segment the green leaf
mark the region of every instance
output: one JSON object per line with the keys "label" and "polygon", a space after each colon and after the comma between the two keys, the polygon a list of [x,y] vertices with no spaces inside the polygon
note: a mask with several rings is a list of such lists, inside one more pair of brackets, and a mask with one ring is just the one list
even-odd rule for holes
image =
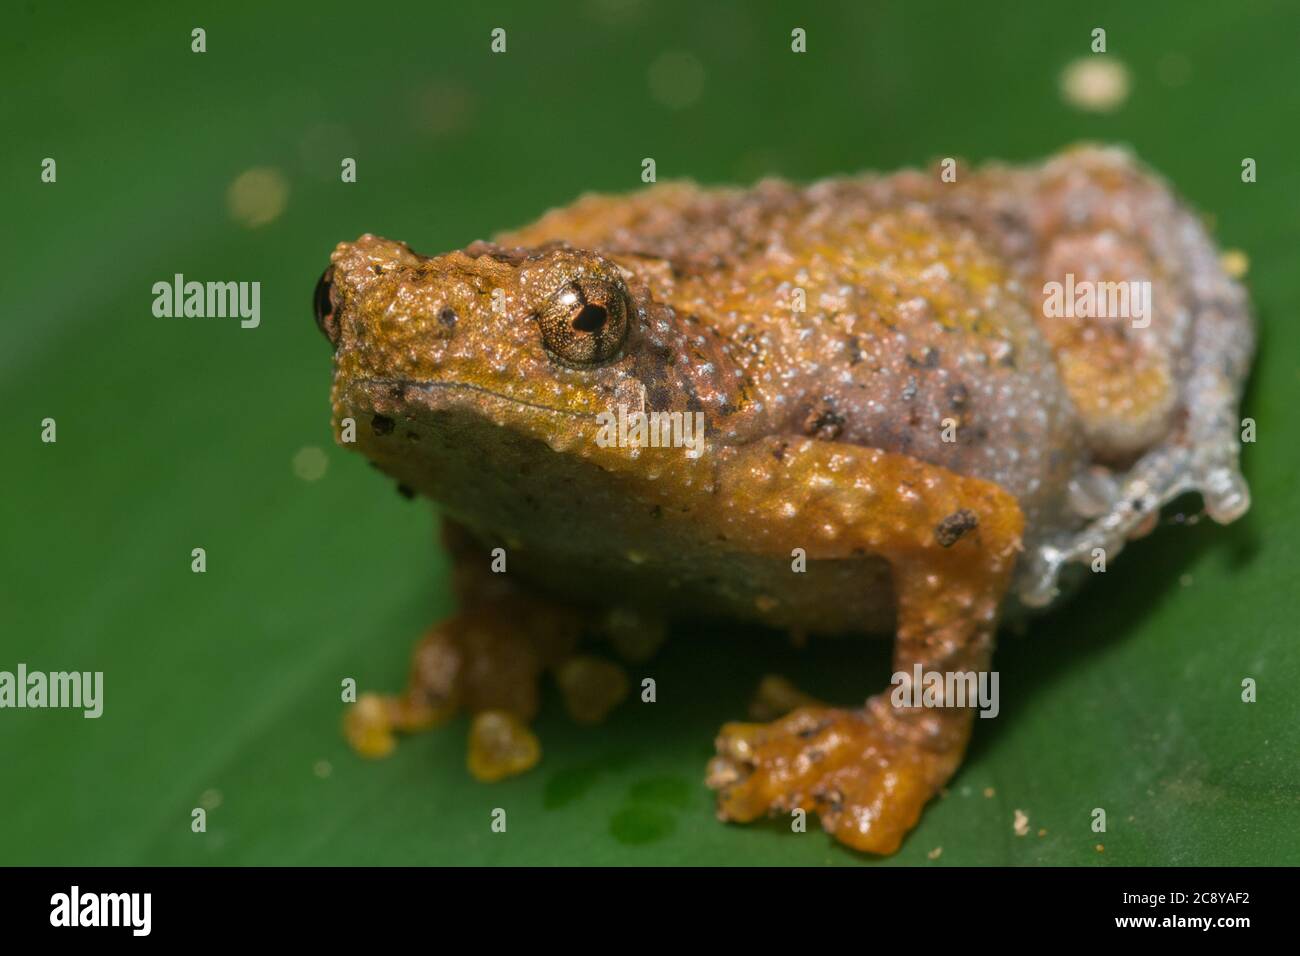
{"label": "green leaf", "polygon": [[[364,690],[400,687],[412,641],[450,607],[446,564],[430,514],[330,440],[328,349],[311,321],[308,298],[335,242],[372,230],[438,252],[526,221],[584,191],[636,189],[643,157],[655,157],[660,177],[734,182],[924,164],[936,157],[1034,159],[1080,139],[1128,143],[1213,220],[1222,245],[1245,251],[1263,338],[1246,407],[1260,438],[1244,452],[1255,508],[1238,526],[1165,527],[1130,548],[1071,602],[1001,640],[1001,717],[980,722],[967,764],[890,863],[1019,864],[1295,864],[1300,846],[1297,629],[1300,299],[1295,267],[1300,98],[1291,12],[1283,5],[1104,4],[1088,12],[1033,3],[1001,15],[979,4],[854,4],[794,13],[784,4],[584,5],[561,17],[545,4],[496,9],[490,25],[468,7],[444,13],[425,4],[362,18],[347,4],[319,2],[315,18],[268,6],[180,14],[172,3],[80,10],[75,19],[34,4],[12,13],[0,57],[26,83],[4,102],[4,321],[0,323],[0,399],[4,460],[1,668],[104,671],[104,716],[91,721],[72,711],[0,711],[0,864],[849,863],[872,862],[781,822],[743,828],[717,823],[702,778],[717,726],[741,715],[760,675],[780,672],[811,692],[847,703],[886,684],[888,642],[825,641],[798,653],[777,636],[683,625],[646,673],[657,678],[657,704],[630,703],[599,729],[571,727],[552,693],[537,725],[546,758],[534,772],[493,786],[465,774],[465,720],[403,742],[392,759],[368,764],[347,751],[340,734],[340,681],[352,676]],[[154,318],[151,286],[178,273],[200,280],[261,281],[261,326],[248,331],[232,320]],[[1099,24],[1132,78],[1130,99],[1112,114],[1083,114],[1063,104],[1056,83]],[[289,188],[283,213],[255,229],[229,216],[226,190],[243,171],[274,168]],[[703,69],[698,101],[677,110],[659,102],[646,75],[667,51],[690,53]],[[293,469],[302,448],[324,451],[324,476],[304,481]],[[488,30],[498,22],[509,30],[508,54],[490,54]],[[790,53],[789,30],[808,30],[808,54]],[[207,29],[207,54],[189,52],[193,26]],[[1259,161],[1258,183],[1239,181],[1245,156]],[[208,807],[206,834],[190,832],[193,808]],[[358,182],[339,182],[343,158],[357,159]],[[43,418],[57,419],[57,444],[39,441]],[[58,160],[56,184],[38,178],[45,156]],[[207,550],[206,574],[189,570],[194,547]],[[1243,678],[1258,682],[1258,702],[1241,702]],[[490,831],[493,809],[507,810],[507,833]],[[1106,809],[1107,832],[1091,831],[1093,808]],[[1012,831],[1016,810],[1028,815],[1028,836]]]}

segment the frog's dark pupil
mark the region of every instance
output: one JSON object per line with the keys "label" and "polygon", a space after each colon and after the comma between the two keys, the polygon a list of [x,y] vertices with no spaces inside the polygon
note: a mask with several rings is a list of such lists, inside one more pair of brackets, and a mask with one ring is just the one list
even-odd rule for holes
{"label": "frog's dark pupil", "polygon": [[572,321],[572,327],[577,331],[588,333],[594,333],[600,330],[605,324],[608,318],[607,310],[603,306],[586,304]]}

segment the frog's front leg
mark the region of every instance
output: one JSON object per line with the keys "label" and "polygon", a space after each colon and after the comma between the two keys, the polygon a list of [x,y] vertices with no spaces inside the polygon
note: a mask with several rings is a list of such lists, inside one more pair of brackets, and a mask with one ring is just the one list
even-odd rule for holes
{"label": "frog's front leg", "polygon": [[[799,517],[760,536],[760,546],[781,538],[783,550],[804,545],[811,557],[841,558],[866,552],[887,558],[892,568],[897,611],[894,671],[910,676],[917,664],[925,672],[980,672],[988,669],[1000,601],[1008,588],[1024,523],[1015,499],[994,484],[965,477],[903,456],[824,443],[810,443],[785,452],[781,475],[771,482],[773,501],[751,503],[765,511],[769,505]],[[825,829],[854,849],[883,854],[895,852],[927,803],[958,768],[970,735],[974,710],[940,699],[936,707],[895,706],[889,691],[872,696],[860,710],[806,706],[770,724],[731,723],[721,729],[708,781],[718,792],[719,817],[743,822],[800,808],[818,814]]]}
{"label": "frog's front leg", "polygon": [[408,685],[400,694],[363,694],[345,716],[344,731],[349,742],[362,756],[383,757],[395,748],[397,733],[415,733],[440,725],[462,710],[472,715],[467,763],[472,774],[480,780],[495,780],[531,769],[540,758],[540,745],[528,725],[538,711],[540,681],[546,672],[554,674],[570,713],[580,721],[595,722],[626,695],[626,678],[614,664],[575,654],[579,634],[589,623],[582,612],[529,594],[504,575],[488,571],[489,556],[460,528],[448,521],[443,535],[454,562],[453,586],[460,610],[430,628],[413,649]]}

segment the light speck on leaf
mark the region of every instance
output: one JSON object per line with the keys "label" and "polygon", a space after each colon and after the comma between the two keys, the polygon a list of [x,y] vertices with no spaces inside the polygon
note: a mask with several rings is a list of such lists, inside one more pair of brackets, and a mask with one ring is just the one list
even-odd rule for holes
{"label": "light speck on leaf", "polygon": [[1127,100],[1130,89],[1130,75],[1126,66],[1111,55],[1090,55],[1074,61],[1065,67],[1060,78],[1061,93],[1066,102],[1077,109],[1090,112],[1108,113],[1118,109]]}
{"label": "light speck on leaf", "polygon": [[281,215],[286,207],[289,193],[289,183],[279,170],[271,167],[256,167],[243,172],[231,184],[227,193],[227,202],[231,219],[248,228],[255,228],[271,223]]}
{"label": "light speck on leaf", "polygon": [[326,472],[328,465],[328,458],[323,450],[315,446],[305,446],[296,453],[293,460],[293,470],[296,476],[305,481],[311,482],[319,480]]}
{"label": "light speck on leaf", "polygon": [[1029,817],[1021,810],[1017,808],[1014,813],[1013,829],[1017,837],[1023,837],[1029,834]]}

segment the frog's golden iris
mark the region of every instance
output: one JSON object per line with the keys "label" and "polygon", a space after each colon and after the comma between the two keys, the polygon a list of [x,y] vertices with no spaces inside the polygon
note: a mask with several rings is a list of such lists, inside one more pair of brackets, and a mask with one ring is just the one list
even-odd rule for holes
{"label": "frog's golden iris", "polygon": [[557,360],[569,366],[584,367],[606,362],[618,356],[628,333],[631,304],[627,293],[617,281],[593,276],[583,276],[563,286],[554,293],[538,312],[538,321],[545,348]]}

